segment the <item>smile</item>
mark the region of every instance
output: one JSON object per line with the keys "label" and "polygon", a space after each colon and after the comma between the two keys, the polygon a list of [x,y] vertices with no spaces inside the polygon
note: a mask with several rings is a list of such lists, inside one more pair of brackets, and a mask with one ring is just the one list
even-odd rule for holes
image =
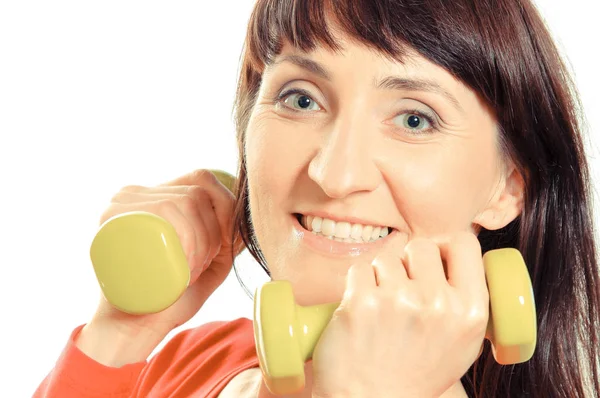
{"label": "smile", "polygon": [[297,214],[298,220],[303,227],[317,235],[320,235],[326,238],[340,242],[351,243],[367,243],[374,242],[385,237],[389,234],[390,228],[385,226],[366,225],[341,221],[337,222],[331,219]]}
{"label": "smile", "polygon": [[326,254],[345,255],[350,255],[355,256],[370,250],[376,249],[382,246],[396,230],[390,227],[375,225],[368,225],[357,223],[353,223],[346,221],[335,221],[327,218],[300,214],[295,213],[293,218],[298,237],[313,249]]}

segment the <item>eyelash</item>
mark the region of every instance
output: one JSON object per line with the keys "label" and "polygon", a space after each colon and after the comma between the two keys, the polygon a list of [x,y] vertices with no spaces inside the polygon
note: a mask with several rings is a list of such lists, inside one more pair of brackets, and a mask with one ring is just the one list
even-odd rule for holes
{"label": "eyelash", "polygon": [[[276,102],[279,104],[283,104],[283,100],[290,95],[294,94],[298,94],[306,96],[310,98],[314,101],[311,94],[307,91],[302,89],[296,89],[298,88],[294,89],[290,89],[279,94],[277,98],[276,97]],[[284,105],[286,108],[294,112],[302,112],[295,109],[293,109],[285,105]]]}
{"label": "eyelash", "polygon": [[[395,117],[400,115],[405,114],[415,115],[425,119],[431,127],[426,130],[412,130],[417,132],[412,134],[424,134],[429,133],[433,130],[437,130],[438,126],[435,117],[427,112],[421,111],[413,108],[405,110],[401,113],[396,114]],[[317,102],[313,99],[311,94],[307,91],[302,89],[295,88],[283,92],[279,94],[275,100],[276,104],[279,104],[283,106],[288,110],[292,112],[299,113],[304,112],[289,107],[289,106],[283,104],[284,100],[289,96],[293,94],[298,94],[309,97],[312,101]]]}

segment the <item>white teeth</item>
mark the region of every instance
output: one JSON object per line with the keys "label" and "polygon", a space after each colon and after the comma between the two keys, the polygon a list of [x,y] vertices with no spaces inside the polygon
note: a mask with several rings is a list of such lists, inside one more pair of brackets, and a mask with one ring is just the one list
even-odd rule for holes
{"label": "white teeth", "polygon": [[[312,230],[316,232],[321,232],[322,223],[323,219],[319,217],[315,217],[312,222]],[[309,227],[308,229],[310,229]]]}
{"label": "white teeth", "polygon": [[324,235],[329,236],[333,236],[335,232],[335,222],[331,220],[327,219],[323,219],[322,223],[322,227],[321,233]]}
{"label": "white teeth", "polygon": [[301,216],[300,220],[302,225],[316,235],[320,235],[332,240],[348,243],[359,243],[372,242],[387,236],[390,231],[388,227],[377,226],[356,224],[352,224],[348,222],[336,222],[332,220],[313,216]]}
{"label": "white teeth", "polygon": [[362,232],[362,237],[363,241],[367,242],[371,239],[373,227],[371,226],[364,226]]}
{"label": "white teeth", "polygon": [[371,235],[371,239],[374,240],[379,238],[380,237],[381,227],[374,227]]}
{"label": "white teeth", "polygon": [[363,227],[363,226],[359,224],[353,224],[351,230],[351,237],[354,239],[363,239],[361,238]]}
{"label": "white teeth", "polygon": [[346,222],[337,222],[335,225],[335,235],[336,237],[344,239],[350,237],[351,227],[350,223]]}
{"label": "white teeth", "polygon": [[380,233],[380,237],[386,237],[389,233],[389,232],[388,228],[382,228]]}

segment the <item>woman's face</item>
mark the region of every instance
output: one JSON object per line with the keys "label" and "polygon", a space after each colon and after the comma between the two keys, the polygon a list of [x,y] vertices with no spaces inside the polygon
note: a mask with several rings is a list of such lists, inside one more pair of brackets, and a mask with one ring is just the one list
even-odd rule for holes
{"label": "woman's face", "polygon": [[[493,115],[474,93],[443,69],[415,54],[406,64],[393,61],[359,44],[343,40],[344,51],[336,53],[322,48],[306,54],[288,45],[264,72],[261,86],[247,129],[246,152],[251,214],[255,233],[274,280],[291,280],[299,304],[305,305],[342,300],[347,269],[355,262],[371,262],[378,254],[389,253],[400,255],[409,240],[420,236],[442,241],[458,231],[477,231],[478,224],[490,229],[503,227],[515,217],[506,204],[510,202],[508,168],[502,161]],[[504,202],[504,213],[493,212]]]}

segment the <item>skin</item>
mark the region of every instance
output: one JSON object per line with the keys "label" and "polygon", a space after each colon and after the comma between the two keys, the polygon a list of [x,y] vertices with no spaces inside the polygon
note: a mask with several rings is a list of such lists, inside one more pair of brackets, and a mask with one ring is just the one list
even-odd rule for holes
{"label": "skin", "polygon": [[[522,210],[523,179],[500,153],[493,112],[470,90],[445,71],[414,53],[404,65],[338,35],[343,51],[335,53],[321,47],[306,55],[286,44],[276,62],[264,70],[262,85],[247,128],[245,153],[248,173],[250,205],[255,234],[275,280],[289,280],[299,305],[342,302],[323,333],[310,362],[306,363],[306,388],[294,397],[379,396],[397,395],[427,397],[465,395],[459,380],[476,358],[484,336],[489,301],[476,232],[482,227],[492,230],[504,227]],[[102,299],[92,320],[84,327],[75,344],[87,355],[108,366],[118,367],[146,359],[169,332],[192,317],[231,270],[230,255],[239,253],[242,244],[230,242],[235,197],[210,173],[202,169],[156,187],[128,186],[115,195],[100,221],[130,211],[148,211],[165,218],[176,229],[191,267],[192,281],[185,294],[165,312],[141,316],[122,314]],[[392,227],[394,232],[379,243],[369,244],[357,251],[352,243],[336,254],[314,249],[297,233],[293,213],[309,215],[325,212],[339,219],[359,218],[366,224]],[[376,88],[376,83],[389,76],[430,79],[453,95],[463,111],[456,110],[445,97],[428,92]],[[270,396],[257,369],[251,369],[234,378],[227,389],[235,396]],[[329,79],[288,60],[292,54],[317,63]],[[309,107],[302,107],[299,94],[276,99],[283,89],[304,89],[310,98]],[[434,124],[423,118],[411,118],[415,111],[433,114]]]}
{"label": "skin", "polygon": [[[354,369],[340,367],[342,374],[313,369],[313,363],[307,363],[307,388],[296,396],[310,396],[314,375],[313,396],[323,396],[355,379],[350,391],[361,391],[360,371],[373,368],[383,393],[397,387],[417,393],[417,387],[386,382],[412,370],[394,363],[382,365],[375,352],[400,336],[368,333],[367,323],[391,318],[403,320],[414,303],[412,315],[433,305],[442,310],[416,335],[407,336],[417,359],[425,333],[438,333],[449,320],[447,311],[455,305],[461,308],[458,320],[465,327],[446,336],[458,345],[458,351],[447,351],[440,345],[440,355],[425,358],[438,364],[428,377],[440,374],[439,390],[430,393],[461,394],[460,377],[477,357],[487,319],[487,292],[475,235],[481,227],[493,230],[506,226],[522,210],[523,178],[500,154],[494,114],[475,93],[443,69],[413,52],[405,65],[389,59],[339,34],[337,38],[344,50],[336,53],[322,47],[305,54],[286,43],[274,64],[265,69],[259,94],[247,128],[246,151],[251,213],[255,232],[274,279],[291,281],[296,299],[301,306],[342,300],[342,307],[323,337],[330,348],[319,347],[315,355],[345,355],[349,363],[360,364]],[[327,254],[307,246],[294,231],[292,213],[312,214],[324,211],[343,219],[351,216],[394,228],[395,232],[382,246],[359,253]],[[463,111],[457,110],[448,99],[436,93],[376,88],[375,83],[389,76],[432,79],[455,97]],[[446,299],[426,298],[440,290],[426,288],[443,276],[444,265],[454,279],[452,295],[438,295]],[[329,74],[329,79],[285,59],[290,54],[315,61]],[[407,123],[414,109],[434,115],[435,126],[421,117],[416,127]],[[312,104],[307,107],[303,94],[292,94],[278,101],[274,98],[291,87],[306,90]],[[385,297],[400,297],[405,297],[406,306],[386,306]],[[370,350],[350,349],[353,339],[361,339]],[[406,321],[389,325],[394,331],[407,329]],[[465,315],[471,310],[478,314],[476,321]],[[270,396],[263,384],[259,396]],[[365,305],[364,297],[370,298],[373,305]],[[409,347],[397,347],[405,355]],[[454,361],[444,361],[455,356],[462,357]],[[445,363],[448,369],[440,369],[439,363]]]}

